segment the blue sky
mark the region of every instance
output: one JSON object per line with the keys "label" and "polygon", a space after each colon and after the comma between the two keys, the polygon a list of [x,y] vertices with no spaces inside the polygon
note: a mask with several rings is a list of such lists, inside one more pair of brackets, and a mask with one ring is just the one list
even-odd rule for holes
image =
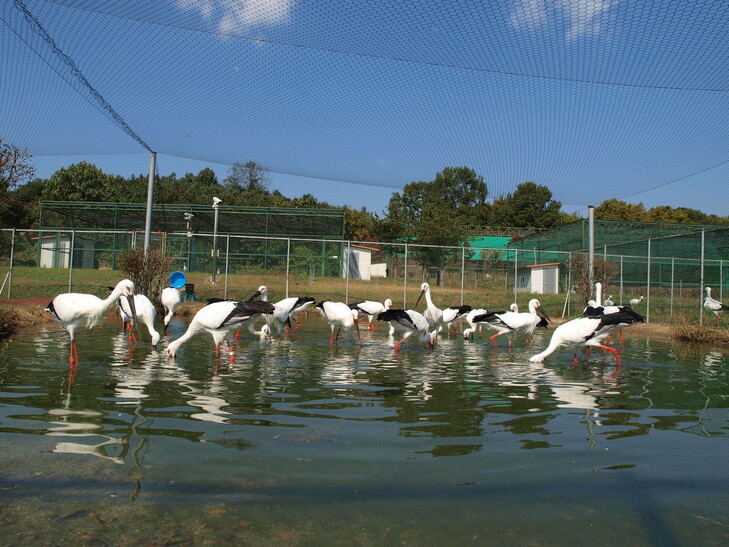
{"label": "blue sky", "polygon": [[1,136],[34,155],[39,177],[82,159],[124,176],[146,172],[149,161],[145,146],[157,151],[160,174],[194,172],[210,165],[222,180],[230,164],[254,160],[270,169],[273,187],[292,197],[310,193],[330,203],[382,212],[393,192],[416,180],[430,180],[445,167],[467,165],[484,177],[492,198],[512,191],[526,180],[549,186],[566,211],[584,213],[587,207],[613,197],[647,205],[685,206],[729,216],[726,182],[729,174],[727,106],[729,3],[639,2],[588,0],[521,0],[483,3],[463,0],[445,2],[369,0],[358,2],[275,0],[125,0],[17,0],[1,6],[0,47],[7,62],[0,64]]}

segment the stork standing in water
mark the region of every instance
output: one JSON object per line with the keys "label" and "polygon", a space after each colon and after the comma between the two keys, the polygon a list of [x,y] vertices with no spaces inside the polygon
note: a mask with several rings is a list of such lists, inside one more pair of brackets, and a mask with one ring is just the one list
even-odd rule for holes
{"label": "stork standing in water", "polygon": [[434,348],[436,340],[435,332],[428,332],[429,324],[423,315],[414,310],[390,309],[379,314],[376,318],[381,321],[387,321],[394,330],[404,331],[404,335],[402,339],[395,344],[394,351],[397,354],[402,343],[414,334],[418,335],[420,341],[426,343],[430,350]]}
{"label": "stork standing in water", "polygon": [[473,321],[474,317],[486,314],[488,313],[487,309],[479,308],[470,310],[466,316],[466,320],[470,327],[463,331],[463,336],[465,340],[469,339],[472,334],[478,331],[480,338],[481,331],[483,327],[483,323],[476,323]]}
{"label": "stork standing in water", "polygon": [[359,311],[351,309],[346,303],[325,300],[316,305],[322,315],[328,322],[331,328],[330,345],[338,342],[340,332],[342,328],[349,329],[354,327],[359,341],[361,340],[357,319]]}
{"label": "stork standing in water", "polygon": [[461,305],[459,306],[453,306],[442,310],[443,316],[443,322],[445,325],[449,334],[452,327],[458,335],[458,330],[453,324],[466,317],[466,316],[472,309],[472,307],[468,305]]}
{"label": "stork standing in water", "polygon": [[234,361],[233,349],[227,337],[228,333],[239,328],[247,321],[255,320],[259,314],[271,314],[275,311],[273,304],[260,301],[245,301],[221,300],[209,304],[202,308],[196,313],[186,331],[182,336],[169,344],[167,348],[167,356],[173,360],[179,347],[197,333],[201,331],[209,333],[213,337],[217,358],[220,354],[220,345],[224,340],[228,348],[230,362]]}
{"label": "stork standing in water", "polygon": [[130,307],[131,299],[119,298],[118,304],[123,323],[127,324],[130,339],[136,342],[132,329],[134,324],[140,323],[145,325],[151,337],[152,344],[155,348],[160,339],[160,335],[154,327],[154,323],[157,313],[155,308],[151,301],[145,295],[135,294],[133,298],[136,315],[136,320],[132,315]]}
{"label": "stork standing in water", "polygon": [[703,303],[704,308],[709,312],[713,313],[717,321],[721,321],[723,312],[729,311],[729,307],[711,297],[711,288],[706,286],[705,290],[706,292],[706,296]]}
{"label": "stork standing in water", "polygon": [[[275,326],[280,338],[282,330],[291,326],[290,320],[293,310],[300,311],[314,306],[315,302],[313,298],[309,297],[295,297],[291,298],[287,298],[278,302],[274,303],[274,313],[266,316],[268,329],[262,329],[261,333],[270,335],[271,329],[271,325]],[[265,285],[261,285],[256,292],[252,295],[251,300],[259,296],[261,301],[268,302],[268,290]],[[254,329],[252,323],[249,328],[253,334],[259,334]]]}
{"label": "stork standing in water", "polygon": [[367,300],[349,304],[350,309],[356,310],[361,314],[367,315],[367,320],[368,330],[376,330],[376,327],[372,323],[373,318],[392,307],[392,300],[388,298],[382,303],[375,301],[369,301]]}
{"label": "stork standing in water", "polygon": [[513,332],[522,332],[528,337],[530,337],[535,328],[539,326],[547,328],[548,322],[548,318],[538,299],[531,299],[528,304],[529,308],[529,312],[518,312],[506,311],[492,312],[476,316],[472,319],[476,323],[481,323],[498,332],[489,338],[494,347],[498,347],[495,341],[495,338],[504,334],[509,334],[509,348],[512,347]]}
{"label": "stork standing in water", "polygon": [[422,297],[425,296],[426,304],[426,308],[422,314],[428,322],[429,327],[433,329],[433,334],[437,339],[437,334],[443,324],[443,311],[435,306],[432,301],[430,291],[430,285],[425,281],[421,286],[421,291],[416,302],[415,307],[417,307]]}
{"label": "stork standing in water", "polygon": [[[586,315],[564,323],[556,328],[548,346],[544,351],[531,357],[529,362],[541,362],[558,348],[564,345],[583,345],[587,347],[599,347],[610,352],[614,355],[617,365],[622,366],[616,349],[601,343],[613,330],[645,321],[643,317],[627,307],[613,313],[605,314],[598,310],[594,315]],[[577,364],[577,356],[575,352],[573,362]]]}
{"label": "stork standing in water", "polygon": [[46,309],[68,331],[71,341],[69,361],[75,371],[75,365],[79,362],[75,337],[76,331],[80,328],[90,329],[97,325],[114,306],[121,297],[126,297],[129,301],[130,312],[133,319],[136,319],[136,311],[133,298],[135,289],[132,281],[125,279],[117,284],[107,298],[103,300],[92,294],[76,293],[64,293],[57,296],[51,301]]}
{"label": "stork standing in water", "polygon": [[164,334],[167,334],[169,323],[174,314],[176,307],[180,305],[182,301],[180,291],[173,287],[165,287],[161,294],[161,302],[165,310],[164,325]]}
{"label": "stork standing in water", "polygon": [[[275,305],[279,308],[287,311],[289,319],[292,319],[297,322],[297,326],[291,331],[291,335],[298,330],[302,325],[294,316],[299,313],[314,307],[316,304],[314,297],[305,296],[303,297],[287,297],[275,303]],[[287,333],[289,327],[287,326]]]}

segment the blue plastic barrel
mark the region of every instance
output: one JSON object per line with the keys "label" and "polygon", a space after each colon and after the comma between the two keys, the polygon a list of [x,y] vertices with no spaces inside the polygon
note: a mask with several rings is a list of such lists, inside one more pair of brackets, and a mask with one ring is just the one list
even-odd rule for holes
{"label": "blue plastic barrel", "polygon": [[181,288],[185,286],[186,282],[186,276],[184,272],[180,271],[175,271],[170,275],[169,279],[169,283],[171,287],[176,288]]}

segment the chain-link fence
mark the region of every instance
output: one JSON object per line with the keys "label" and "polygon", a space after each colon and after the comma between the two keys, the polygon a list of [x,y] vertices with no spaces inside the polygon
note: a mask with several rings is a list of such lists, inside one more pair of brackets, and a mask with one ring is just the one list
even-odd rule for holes
{"label": "chain-link fence", "polygon": [[[575,291],[578,276],[584,276],[584,253],[499,248],[441,247],[404,243],[383,243],[172,232],[152,234],[151,245],[165,251],[173,260],[173,269],[185,272],[199,299],[211,297],[242,298],[259,285],[266,284],[276,299],[303,294],[317,298],[347,301],[392,299],[396,307],[414,306],[422,282],[429,282],[440,307],[464,304],[491,309],[503,309],[515,301],[523,306],[534,293],[553,310],[551,315],[574,316],[580,312],[586,299]],[[111,284],[119,276],[117,258],[124,249],[143,246],[143,233],[134,231],[48,230],[1,230],[0,235],[0,295],[10,298],[49,297],[67,291],[96,292],[100,282]],[[605,247],[594,255],[610,264],[612,273],[604,289],[604,295],[625,306],[631,298],[644,297],[635,309],[650,321],[681,315],[693,320],[703,320],[702,301],[705,287],[710,285],[721,300],[727,276],[725,260],[706,260],[702,247],[707,240],[700,237],[685,238],[685,256],[653,256],[660,244],[648,239],[642,252],[630,254],[615,254],[615,246]],[[13,276],[38,280],[28,289]]]}

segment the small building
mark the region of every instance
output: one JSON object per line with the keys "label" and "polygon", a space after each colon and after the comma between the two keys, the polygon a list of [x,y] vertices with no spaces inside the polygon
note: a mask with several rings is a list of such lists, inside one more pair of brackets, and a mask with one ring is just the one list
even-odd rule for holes
{"label": "small building", "polygon": [[38,254],[38,266],[42,268],[68,268],[72,265],[75,268],[95,268],[95,241],[83,238],[77,236],[73,238],[73,256],[71,256],[71,235],[63,234],[60,233],[55,235],[44,236],[39,239]]}
{"label": "small building", "polygon": [[517,279],[516,290],[540,294],[559,294],[559,263],[550,263],[548,264],[539,264],[519,267],[517,271]]}
{"label": "small building", "polygon": [[387,273],[387,268],[385,263],[372,264],[372,253],[381,249],[356,245],[352,245],[344,250],[343,277],[351,279],[364,280],[370,280],[376,277],[386,277]]}

